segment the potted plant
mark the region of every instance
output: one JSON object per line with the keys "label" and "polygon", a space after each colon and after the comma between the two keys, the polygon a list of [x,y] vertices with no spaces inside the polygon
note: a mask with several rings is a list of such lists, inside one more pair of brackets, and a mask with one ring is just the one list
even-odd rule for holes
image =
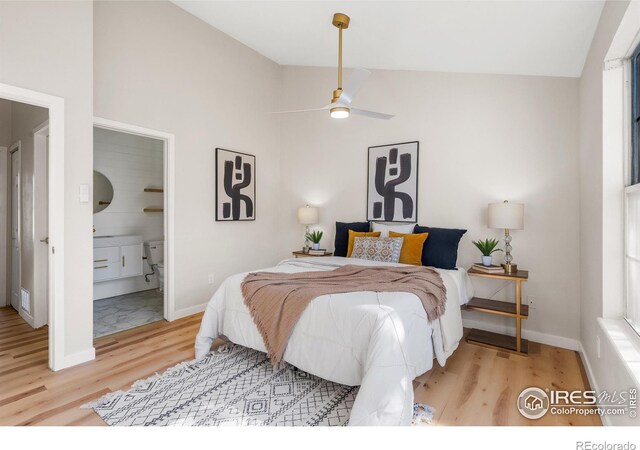
{"label": "potted plant", "polygon": [[473,244],[479,249],[482,254],[482,264],[485,266],[492,266],[492,254],[495,252],[502,251],[500,248],[496,248],[499,243],[498,239],[490,239],[488,238],[484,240],[473,241]]}
{"label": "potted plant", "polygon": [[323,232],[319,230],[316,230],[309,232],[305,235],[306,239],[312,242],[312,247],[315,251],[320,249],[320,242],[322,238],[323,234]]}

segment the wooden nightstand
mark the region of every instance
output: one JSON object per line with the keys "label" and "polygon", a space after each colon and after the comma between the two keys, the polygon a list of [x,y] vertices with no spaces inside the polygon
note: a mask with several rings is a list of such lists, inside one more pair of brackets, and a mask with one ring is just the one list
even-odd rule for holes
{"label": "wooden nightstand", "polygon": [[333,253],[331,252],[326,253],[322,255],[313,255],[299,251],[293,251],[292,254],[295,258],[304,257],[320,257],[333,256]]}
{"label": "wooden nightstand", "polygon": [[528,271],[520,270],[513,274],[500,273],[496,274],[489,274],[469,269],[467,273],[471,276],[499,280],[515,281],[516,285],[516,299],[515,303],[487,299],[477,297],[473,297],[467,304],[463,306],[463,310],[474,311],[511,317],[516,319],[516,337],[476,329],[472,329],[467,336],[466,340],[468,342],[492,348],[498,348],[522,355],[528,355],[528,341],[521,338],[521,321],[528,318],[529,310],[528,305],[522,305],[522,283],[528,281]]}

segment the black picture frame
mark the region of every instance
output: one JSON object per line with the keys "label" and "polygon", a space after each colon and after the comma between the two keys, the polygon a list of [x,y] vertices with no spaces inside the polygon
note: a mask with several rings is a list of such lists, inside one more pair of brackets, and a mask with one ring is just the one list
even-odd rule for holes
{"label": "black picture frame", "polygon": [[[367,181],[367,220],[382,222],[417,222],[418,214],[419,149],[419,140],[399,143],[374,146],[368,147]],[[392,194],[394,200],[390,207],[387,199],[386,206],[384,196],[379,192],[380,176],[384,179],[388,176],[387,171],[396,173],[398,178],[406,176],[407,180],[393,185]],[[391,160],[396,162],[391,163],[394,167],[387,169],[387,162]],[[397,199],[400,199],[401,211],[398,211]],[[408,163],[406,157],[401,159],[401,155],[409,154]],[[382,169],[386,172],[382,175],[378,175]],[[377,177],[378,186],[375,185]],[[400,165],[404,164],[404,170]],[[405,170],[409,170],[408,176]],[[406,213],[410,208],[410,214]],[[396,191],[400,186],[401,190]]]}
{"label": "black picture frame", "polygon": [[[224,222],[243,221],[255,221],[256,215],[256,159],[254,155],[221,148],[215,148],[215,220]],[[236,180],[241,180],[240,184],[247,184],[240,187],[231,183]],[[227,192],[232,188],[237,190],[233,197]],[[225,187],[226,182],[230,185]],[[246,177],[249,177],[248,183]]]}

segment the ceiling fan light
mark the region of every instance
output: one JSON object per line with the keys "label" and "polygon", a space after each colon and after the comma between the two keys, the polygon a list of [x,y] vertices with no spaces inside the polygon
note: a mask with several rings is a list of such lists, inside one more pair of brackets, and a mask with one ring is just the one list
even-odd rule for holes
{"label": "ceiling fan light", "polygon": [[330,109],[330,114],[332,118],[339,119],[348,118],[350,113],[350,112],[349,108],[345,107],[334,107]]}

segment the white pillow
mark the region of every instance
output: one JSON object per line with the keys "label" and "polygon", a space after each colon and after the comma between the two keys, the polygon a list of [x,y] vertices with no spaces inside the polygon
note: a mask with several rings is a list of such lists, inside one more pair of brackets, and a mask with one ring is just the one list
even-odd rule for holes
{"label": "white pillow", "polygon": [[412,234],[414,230],[416,223],[400,224],[387,224],[375,222],[372,222],[372,232],[381,232],[380,237],[389,237],[389,231],[405,234]]}

